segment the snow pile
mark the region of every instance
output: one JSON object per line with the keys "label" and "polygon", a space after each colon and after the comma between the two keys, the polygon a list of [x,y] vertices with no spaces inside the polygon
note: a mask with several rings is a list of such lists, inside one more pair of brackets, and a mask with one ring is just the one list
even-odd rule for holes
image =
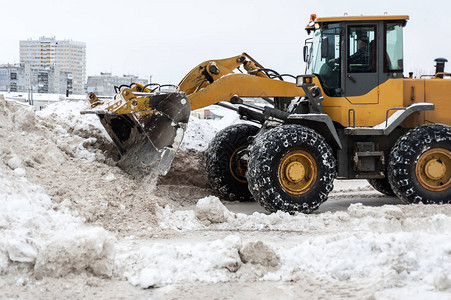
{"label": "snow pile", "polygon": [[212,120],[200,119],[194,116],[190,116],[189,122],[185,134],[183,141],[181,144],[180,149],[185,150],[195,150],[201,152],[207,149],[209,142],[213,139],[217,132],[231,125],[235,124],[240,123],[239,116],[235,111],[224,109],[216,109],[215,112],[223,116],[220,120]]}
{"label": "snow pile", "polygon": [[15,171],[6,169],[4,164],[0,163],[0,223],[0,274],[5,274],[19,268],[21,264],[34,271],[35,276],[45,276],[58,277],[73,272],[81,272],[89,269],[94,275],[103,276],[111,276],[114,256],[114,238],[102,228],[84,226],[80,219],[74,217],[62,207],[54,205],[47,194],[38,186],[31,183]]}
{"label": "snow pile", "polygon": [[53,124],[62,126],[67,131],[67,134],[71,134],[88,137],[95,135],[99,135],[108,138],[108,135],[101,124],[96,114],[89,114],[81,115],[80,112],[89,108],[88,101],[61,101],[47,106],[42,110],[36,112],[36,114],[39,118],[44,119]]}
{"label": "snow pile", "polygon": [[[217,197],[212,196],[199,200],[196,210],[174,210],[169,206],[158,212],[160,228],[187,231],[195,229],[236,230],[248,231],[252,230],[263,231],[294,231],[302,233],[311,233],[320,234],[326,232],[340,233],[344,230],[349,231],[393,232],[404,231],[419,231],[451,234],[451,206],[443,205],[417,205],[413,206],[397,205],[385,205],[381,207],[371,207],[365,206],[360,203],[350,205],[347,211],[329,212],[308,215],[300,213],[293,215],[280,211],[270,214],[266,214],[255,212],[251,215],[230,212],[226,207],[219,206]],[[207,218],[215,219],[220,214],[222,222],[204,222]]]}
{"label": "snow pile", "polygon": [[87,162],[92,162],[96,160],[104,163],[106,158],[110,158],[115,156],[117,152],[110,138],[101,124],[97,116],[92,114],[81,115],[80,111],[87,109],[88,106],[87,101],[62,101],[47,106],[42,110],[36,112],[36,115],[43,125],[55,133],[58,137],[58,147],[69,155],[83,160]]}
{"label": "snow pile", "polygon": [[178,244],[169,242],[161,243],[144,243],[140,245],[133,242],[127,244],[123,243],[119,246],[118,253],[116,257],[117,272],[129,280],[132,284],[145,288],[165,285],[183,281],[194,281],[213,282],[228,281],[230,278],[229,274],[237,271],[241,265],[241,260],[238,251],[242,244],[241,239],[237,236],[231,235],[223,239],[205,243]]}
{"label": "snow pile", "polygon": [[204,241],[177,242],[171,241],[122,245],[116,258],[117,272],[129,280],[132,284],[145,288],[186,281],[214,282],[243,280],[298,281],[306,277],[315,282],[328,282],[370,288],[371,292],[396,287],[403,287],[413,285],[424,285],[423,293],[430,290],[451,292],[451,281],[449,276],[451,267],[449,234],[434,234],[418,232],[405,232],[395,233],[348,232],[341,234],[331,234],[295,238],[294,243],[268,242],[243,242],[241,236],[232,235],[212,242]]}
{"label": "snow pile", "polygon": [[[266,274],[262,279],[273,280],[293,280],[307,272],[327,276],[336,280],[342,281],[379,278],[380,281],[385,280],[392,284],[398,284],[407,279],[415,281],[423,281],[431,285],[435,285],[435,278],[440,278],[450,273],[451,263],[449,259],[451,242],[443,242],[444,238],[449,238],[448,233],[439,235],[419,232],[381,233],[366,232],[364,233],[348,233],[322,236],[308,239],[295,247],[278,250],[281,257],[282,268],[276,272]],[[435,286],[439,289],[449,289],[451,285],[447,284],[443,287]],[[431,249],[431,243],[436,244],[442,244]]]}
{"label": "snow pile", "polygon": [[215,135],[218,130],[214,127],[210,126],[210,122],[207,120],[199,119],[194,116],[190,116],[189,122],[182,142],[180,146],[180,150],[189,150],[204,151],[208,146],[209,142]]}
{"label": "snow pile", "polygon": [[[9,116],[3,120],[8,129],[4,131],[5,138],[0,146],[3,162],[17,167],[16,157],[21,161],[21,166],[15,172],[22,173],[29,181],[42,187],[53,203],[62,205],[71,210],[73,215],[81,217],[84,221],[101,226],[108,230],[121,234],[126,234],[142,224],[146,224],[146,228],[155,225],[155,204],[160,200],[155,198],[152,191],[155,187],[156,178],[150,174],[127,174],[117,167],[113,158],[117,150],[108,138],[97,116],[93,115],[80,115],[80,111],[88,106],[88,102],[76,102],[62,101],[48,106],[36,115],[23,109],[6,104],[3,113]],[[32,122],[33,126],[21,126],[26,122]],[[161,204],[167,204],[166,199],[161,199]],[[27,121],[18,123],[18,119]]]}
{"label": "snow pile", "polygon": [[[451,269],[449,235],[441,235],[417,232],[399,233],[357,233],[347,232],[342,234],[329,234],[313,237],[296,238],[297,245],[277,242],[243,242],[241,236],[230,236],[211,242],[192,242],[184,243],[169,241],[140,244],[134,243],[122,245],[116,258],[117,272],[129,280],[132,284],[145,288],[165,285],[185,281],[217,282],[242,280],[297,281],[307,276],[312,280],[359,286],[376,284],[371,291],[414,285],[425,285],[423,292],[430,290],[451,292],[450,267]],[[430,242],[437,246],[431,248]]]}
{"label": "snow pile", "polygon": [[[240,255],[241,264],[259,264],[258,268],[249,266],[217,275],[217,270],[213,267],[211,281],[238,280],[242,275],[254,280],[287,281],[297,281],[308,276],[315,280],[325,280],[341,284],[350,284],[362,286],[377,282],[377,288],[372,288],[372,293],[378,290],[415,285],[423,285],[420,295],[430,290],[451,292],[451,219],[451,206],[400,206],[366,207],[360,204],[351,205],[347,211],[314,215],[298,214],[294,216],[280,212],[268,215],[257,213],[251,215],[235,214],[220,206],[213,196],[199,200],[196,211],[170,211],[167,207],[165,214],[161,215],[161,227],[185,231],[195,230],[234,231],[244,232],[257,230],[264,232],[268,235],[264,243],[260,241],[242,242],[239,247],[229,247],[227,257],[234,256],[237,248]],[[202,259],[209,261],[218,255],[217,243],[226,243],[226,239],[213,242],[197,242],[182,246],[166,245],[166,243],[153,243],[151,248],[146,247],[136,250],[139,257],[158,257],[159,253],[183,251],[182,260],[188,259],[185,250],[189,252],[189,259],[192,263]],[[166,277],[163,270],[153,270],[152,285],[162,285],[179,280],[204,281],[206,270],[201,268],[176,268],[177,278]],[[135,265],[133,275],[127,277],[135,285],[145,286],[149,283],[139,276],[141,267]],[[283,232],[299,232],[298,237],[283,241]],[[220,215],[220,222],[205,222],[209,217],[214,220]],[[171,254],[174,261],[179,257],[175,254]]]}
{"label": "snow pile", "polygon": [[[84,139],[78,136],[70,136],[67,130],[57,124],[50,124],[37,118],[31,109],[12,105],[0,98],[0,137],[3,141],[0,145],[0,215],[0,273],[4,274],[13,273],[23,268],[30,270],[36,276],[61,276],[70,273],[88,272],[100,276],[111,276],[114,256],[114,237],[101,227],[88,227],[83,224],[83,219],[75,215],[87,216],[82,211],[72,214],[68,209],[73,207],[73,201],[80,201],[84,198],[76,198],[77,190],[83,190],[82,186],[86,181],[87,172],[80,171],[80,160],[73,161],[76,146]],[[84,174],[78,182],[77,171]]]}

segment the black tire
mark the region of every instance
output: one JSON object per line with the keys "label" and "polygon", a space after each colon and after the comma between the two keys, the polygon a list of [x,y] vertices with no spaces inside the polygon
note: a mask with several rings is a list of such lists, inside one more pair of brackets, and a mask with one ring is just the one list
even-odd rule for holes
{"label": "black tire", "polygon": [[396,196],[391,187],[387,177],[379,179],[368,179],[368,183],[376,190],[379,191],[379,192],[391,197],[395,197]]}
{"label": "black tire", "polygon": [[404,201],[408,203],[440,204],[447,203],[451,203],[451,127],[439,124],[423,125],[411,130],[399,139],[395,144],[389,156],[388,177],[391,186],[396,195]]}
{"label": "black tire", "polygon": [[248,189],[248,183],[245,174],[247,165],[242,163],[238,155],[242,155],[240,151],[245,151],[249,144],[249,137],[257,134],[259,130],[258,127],[248,124],[236,124],[228,127],[218,132],[205,152],[205,162],[207,178],[211,186],[220,193],[224,199],[234,201],[252,201],[252,196]]}
{"label": "black tire", "polygon": [[[309,128],[298,125],[283,125],[270,130],[258,136],[250,148],[247,175],[249,183],[249,189],[257,202],[271,212],[279,210],[293,214],[297,212],[309,213],[317,209],[321,203],[327,200],[328,194],[333,188],[333,182],[336,176],[336,161],[332,153],[332,149],[321,135]],[[293,174],[289,173],[293,170]]]}

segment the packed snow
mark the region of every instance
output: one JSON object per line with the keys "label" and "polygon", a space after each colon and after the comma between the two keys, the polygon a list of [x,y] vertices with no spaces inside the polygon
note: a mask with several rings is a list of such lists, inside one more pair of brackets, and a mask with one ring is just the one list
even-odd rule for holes
{"label": "packed snow", "polygon": [[222,118],[217,120],[211,120],[199,119],[191,115],[184,137],[183,141],[180,147],[183,150],[195,150],[201,152],[207,149],[209,143],[214,137],[217,132],[222,129],[230,125],[240,122],[239,117],[234,111],[229,111],[225,109],[220,111]]}
{"label": "packed snow", "polygon": [[[336,212],[291,215],[281,212],[269,214],[260,212],[238,213],[229,209],[202,180],[200,152],[204,150],[217,131],[239,121],[234,113],[224,111],[224,117],[220,121],[191,118],[172,173],[166,178],[157,179],[151,174],[127,174],[115,165],[115,149],[96,116],[78,114],[87,107],[87,102],[63,101],[53,104],[38,112],[0,100],[0,238],[0,298],[25,295],[39,297],[42,285],[55,286],[62,280],[70,282],[82,277],[87,287],[99,282],[108,282],[119,288],[109,296],[121,298],[121,281],[127,281],[143,295],[151,296],[146,288],[166,293],[167,297],[181,296],[190,284],[197,283],[198,289],[208,290],[208,284],[238,285],[244,292],[253,286],[268,287],[267,296],[273,292],[272,282],[278,282],[288,295],[300,297],[398,299],[451,299],[451,205],[385,205],[374,207],[365,205],[365,196],[386,199],[365,182],[353,183],[338,180],[329,202],[352,195],[363,201]],[[56,298],[61,291],[55,288],[55,294],[45,294]],[[195,295],[206,295],[200,290]]]}

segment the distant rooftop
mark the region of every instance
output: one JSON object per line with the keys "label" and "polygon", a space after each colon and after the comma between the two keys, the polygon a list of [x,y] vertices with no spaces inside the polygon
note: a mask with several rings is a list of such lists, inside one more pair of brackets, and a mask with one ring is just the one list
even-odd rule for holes
{"label": "distant rooftop", "polygon": [[73,41],[72,39],[57,40],[55,36],[51,37],[42,36],[37,39],[29,38],[26,40],[22,40],[19,42],[24,42],[28,41],[35,42],[68,42],[78,44],[86,45],[86,43],[84,42]]}

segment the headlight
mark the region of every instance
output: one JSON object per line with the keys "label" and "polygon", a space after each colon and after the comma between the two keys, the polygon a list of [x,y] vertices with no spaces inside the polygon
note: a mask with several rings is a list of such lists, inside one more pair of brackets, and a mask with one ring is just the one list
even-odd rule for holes
{"label": "headlight", "polygon": [[313,84],[313,81],[314,75],[300,75],[296,77],[296,86],[311,85]]}

